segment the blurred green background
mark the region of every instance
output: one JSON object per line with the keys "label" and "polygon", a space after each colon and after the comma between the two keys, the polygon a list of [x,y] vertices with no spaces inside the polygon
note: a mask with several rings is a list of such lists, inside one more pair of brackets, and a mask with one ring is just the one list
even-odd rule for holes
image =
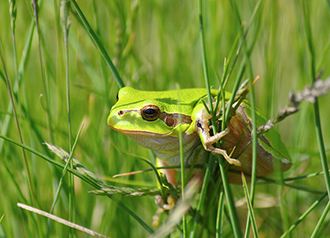
{"label": "blurred green background", "polygon": [[[116,66],[125,84],[143,90],[162,90],[175,89],[177,82],[183,88],[205,87],[203,75],[198,13],[198,1],[149,1],[92,0],[77,2]],[[2,0],[0,11],[1,28],[0,33],[2,55],[14,95],[19,124],[25,144],[58,161],[43,143],[49,142],[69,151],[67,110],[66,106],[65,49],[62,27],[60,21],[60,1],[41,0],[38,9],[39,35],[30,1],[18,1],[14,43],[11,24],[10,2]],[[250,45],[255,37],[255,45],[251,54],[253,74],[261,76],[255,87],[256,105],[267,118],[274,117],[279,110],[287,105],[289,90],[300,91],[306,85],[311,84],[310,61],[301,4],[306,2],[309,11],[317,74],[323,71],[322,80],[330,75],[330,3],[326,1],[263,1],[259,13],[252,23],[246,40]],[[85,167],[103,179],[110,179],[115,174],[148,168],[144,163],[115,149],[112,144],[132,154],[151,158],[147,149],[137,146],[135,142],[109,128],[106,121],[111,106],[115,103],[118,87],[103,58],[79,19],[73,8],[70,12],[69,48],[69,68],[72,134],[75,138],[80,126],[84,125],[74,156],[83,163]],[[38,226],[34,221],[33,214],[17,207],[18,202],[32,205],[26,171],[21,149],[9,142],[0,139],[0,216],[6,214],[0,225],[0,237],[45,237],[47,232],[47,218],[38,217]],[[295,181],[293,185],[311,189],[307,191],[285,187],[284,207],[278,203],[279,195],[275,185],[265,184],[257,186],[257,194],[266,196],[264,207],[255,209],[260,237],[278,237],[292,224],[326,191],[324,179],[322,175]],[[210,1],[205,1],[204,18],[205,40],[211,85],[218,88],[223,69],[224,59],[229,55],[241,24],[245,25],[249,22],[258,1],[236,1],[242,19],[240,25],[229,1]],[[111,237],[146,237],[149,233],[112,200],[87,193],[92,187],[75,178],[75,203],[76,223]],[[289,178],[322,171],[315,129],[313,105],[303,101],[300,112],[279,123],[278,128],[292,156],[293,167],[284,175]],[[32,154],[26,152],[37,209],[50,211],[61,173],[60,169]],[[7,87],[4,68],[1,64],[0,99],[0,124],[1,134],[19,141],[18,133]],[[157,208],[152,197],[142,198],[126,198],[118,196],[121,201],[149,225]],[[293,237],[310,237],[328,201],[322,201],[293,232]],[[319,99],[322,128],[325,145],[329,158],[330,138],[330,94]],[[140,186],[157,187],[152,172],[116,179],[131,184],[136,183]],[[66,178],[54,214],[68,220],[68,183]],[[51,221],[49,237],[66,237],[70,228]],[[236,201],[244,197],[241,186],[232,185]],[[243,228],[246,220],[246,207],[237,203]],[[323,237],[330,232],[328,215],[319,233]],[[235,66],[226,90],[231,90],[239,67]],[[228,232],[222,235],[230,237],[230,230],[227,223]],[[241,64],[243,56],[239,56],[237,65]],[[78,237],[88,236],[77,232]]]}

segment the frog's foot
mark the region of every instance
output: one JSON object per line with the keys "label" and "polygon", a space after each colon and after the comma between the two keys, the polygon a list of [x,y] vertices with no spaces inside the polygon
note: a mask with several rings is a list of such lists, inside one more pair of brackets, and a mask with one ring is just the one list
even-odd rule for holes
{"label": "frog's foot", "polygon": [[170,194],[167,198],[167,202],[166,204],[160,195],[156,195],[158,196],[155,196],[155,202],[158,207],[164,210],[169,210],[175,206],[176,201]]}
{"label": "frog's foot", "polygon": [[159,225],[159,218],[160,214],[164,212],[164,210],[160,208],[159,207],[155,214],[152,218],[153,218],[152,225],[154,228],[158,227]]}
{"label": "frog's foot", "polygon": [[167,202],[166,204],[160,195],[156,195],[158,196],[155,196],[155,202],[158,207],[159,207],[156,212],[154,216],[153,217],[153,221],[152,223],[153,227],[157,227],[159,224],[159,216],[165,211],[171,210],[175,205],[176,204],[176,200],[171,196],[168,196],[167,198]]}
{"label": "frog's foot", "polygon": [[204,139],[204,142],[203,140],[205,150],[209,151],[213,153],[220,154],[229,162],[227,163],[240,167],[242,166],[240,161],[236,159],[230,157],[225,150],[218,148],[217,148],[212,145],[224,137],[228,134],[230,130],[229,126],[228,126],[222,131],[212,136],[210,136],[209,131],[209,127],[206,119],[202,120],[199,120],[198,125],[197,123],[198,133],[200,133]]}
{"label": "frog's foot", "polygon": [[217,148],[212,145],[206,145],[205,148],[206,150],[211,152],[213,153],[220,154],[226,159],[228,163],[236,166],[241,167],[242,165],[240,161],[236,159],[232,158],[229,157],[226,151],[226,150],[221,149]]}

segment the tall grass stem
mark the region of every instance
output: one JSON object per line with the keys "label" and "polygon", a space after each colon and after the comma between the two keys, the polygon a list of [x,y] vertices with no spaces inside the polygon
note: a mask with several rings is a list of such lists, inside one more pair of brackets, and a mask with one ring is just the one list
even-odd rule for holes
{"label": "tall grass stem", "polygon": [[[330,199],[330,179],[329,170],[323,136],[322,133],[322,128],[320,118],[320,114],[318,101],[317,97],[313,105],[314,109],[314,114],[315,126],[318,144],[320,155],[321,162],[324,174],[326,187]],[[310,5],[308,0],[301,0],[302,10],[306,37],[309,55],[310,78],[313,84],[316,80],[315,61],[315,53],[312,34],[312,31],[310,23]]]}
{"label": "tall grass stem", "polygon": [[88,22],[84,15],[79,6],[75,0],[71,0],[71,3],[78,14],[85,28],[85,29],[95,44],[106,62],[119,88],[121,88],[125,86],[116,68],[113,63],[104,47],[99,38],[95,33]]}

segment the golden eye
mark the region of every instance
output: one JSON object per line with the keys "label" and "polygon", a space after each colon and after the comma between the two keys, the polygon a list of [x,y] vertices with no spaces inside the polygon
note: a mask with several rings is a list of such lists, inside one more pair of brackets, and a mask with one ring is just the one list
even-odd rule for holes
{"label": "golden eye", "polygon": [[160,114],[160,110],[158,106],[154,105],[145,105],[141,110],[141,115],[144,120],[150,121],[154,121],[158,118]]}

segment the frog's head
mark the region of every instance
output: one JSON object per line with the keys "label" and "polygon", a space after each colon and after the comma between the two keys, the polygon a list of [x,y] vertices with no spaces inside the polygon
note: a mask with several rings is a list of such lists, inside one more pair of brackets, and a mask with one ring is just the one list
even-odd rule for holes
{"label": "frog's head", "polygon": [[[183,132],[188,128],[191,123],[191,118],[189,112],[189,107],[185,107],[183,112],[179,113],[177,109],[177,98],[175,93],[172,94],[152,91],[141,91],[128,87],[124,87],[119,91],[117,103],[112,107],[107,121],[111,128],[122,133],[127,135],[166,136],[170,135],[178,138],[180,125]],[[180,122],[179,115],[181,115],[181,124]]]}

